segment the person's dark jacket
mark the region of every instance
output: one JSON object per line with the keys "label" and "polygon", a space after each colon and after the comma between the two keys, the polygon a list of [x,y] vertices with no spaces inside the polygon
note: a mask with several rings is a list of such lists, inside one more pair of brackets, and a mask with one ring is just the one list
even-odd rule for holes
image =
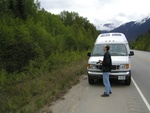
{"label": "person's dark jacket", "polygon": [[110,72],[111,71],[112,63],[111,56],[109,52],[107,51],[104,55],[104,57],[102,63],[102,71],[105,72]]}

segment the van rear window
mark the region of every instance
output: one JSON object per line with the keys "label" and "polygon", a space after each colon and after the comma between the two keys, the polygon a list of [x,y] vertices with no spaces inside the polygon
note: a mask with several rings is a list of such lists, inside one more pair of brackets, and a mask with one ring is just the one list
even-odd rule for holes
{"label": "van rear window", "polygon": [[110,34],[101,34],[100,37],[106,37],[110,36]]}
{"label": "van rear window", "polygon": [[112,36],[123,36],[120,34],[112,34]]}
{"label": "van rear window", "polygon": [[118,33],[114,33],[110,34],[108,33],[104,33],[106,34],[101,34],[100,37],[104,37],[113,36],[122,36],[122,34]]}

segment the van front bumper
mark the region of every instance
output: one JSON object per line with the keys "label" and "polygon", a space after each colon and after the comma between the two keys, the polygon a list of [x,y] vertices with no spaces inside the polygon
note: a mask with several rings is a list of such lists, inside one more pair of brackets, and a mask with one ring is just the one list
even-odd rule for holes
{"label": "van front bumper", "polygon": [[[118,79],[118,76],[127,76],[124,78],[128,79],[130,77],[131,73],[131,71],[114,71],[116,72],[111,72],[109,73],[110,77],[111,78]],[[87,71],[88,77],[91,79],[101,79],[103,76],[102,77],[103,73],[104,72],[97,72]]]}

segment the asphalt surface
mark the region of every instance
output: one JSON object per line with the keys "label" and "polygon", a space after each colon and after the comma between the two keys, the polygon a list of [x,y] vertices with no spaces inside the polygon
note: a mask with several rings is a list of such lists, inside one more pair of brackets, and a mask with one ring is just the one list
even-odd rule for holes
{"label": "asphalt surface", "polygon": [[[121,82],[111,81],[112,89],[112,94],[108,97],[101,97],[101,93],[102,95],[104,91],[104,85],[103,87],[102,81],[97,81],[97,83],[93,85],[89,85],[87,79],[87,75],[83,75],[81,78],[80,83],[75,86],[69,90],[69,92],[62,98],[64,99],[58,100],[59,101],[53,103],[53,104],[47,109],[53,113],[150,113],[150,105],[149,107],[150,99],[150,54],[149,52],[135,51],[134,50],[135,54],[132,58],[132,71],[131,71],[134,82],[132,81],[131,85],[129,86],[124,85],[123,82]],[[45,112],[43,113],[47,113],[49,112]]]}
{"label": "asphalt surface", "polygon": [[143,95],[149,104],[150,104],[150,52],[136,51],[134,51],[135,53],[134,57],[132,57],[132,76],[139,88],[143,94]]}

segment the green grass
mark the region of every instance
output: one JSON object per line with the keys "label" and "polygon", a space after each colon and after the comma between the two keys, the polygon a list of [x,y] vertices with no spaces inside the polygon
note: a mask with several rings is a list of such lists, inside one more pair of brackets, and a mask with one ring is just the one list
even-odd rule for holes
{"label": "green grass", "polygon": [[[65,66],[58,69],[50,73],[47,73],[44,78],[38,80],[36,81],[40,81],[39,89],[37,89],[38,92],[39,90],[41,94],[37,95],[29,104],[29,105],[21,109],[23,109],[28,112],[23,112],[26,113],[32,113],[41,108],[45,105],[50,105],[52,101],[53,101],[62,97],[67,91],[67,90],[71,88],[71,86],[76,85],[74,84],[78,83],[79,77],[80,75],[85,74],[86,65],[86,61],[88,60],[83,60],[85,61],[75,63],[74,65],[70,66]],[[44,81],[44,84],[41,83]],[[41,87],[43,88],[40,88]]]}
{"label": "green grass", "polygon": [[[5,83],[2,82],[3,87],[0,87],[2,92],[0,95],[0,106],[1,104],[0,112],[5,113],[34,113],[46,105],[51,105],[52,102],[57,99],[61,98],[67,91],[70,88],[77,83],[78,83],[80,75],[85,74],[86,70],[87,59],[85,58],[81,58],[77,61],[76,59],[73,63],[58,66],[56,69],[50,72],[48,71],[37,71],[33,74],[36,74],[36,76],[30,79],[20,80],[17,81],[19,82],[14,83],[13,80],[10,80],[9,84]],[[28,75],[23,74],[21,75],[25,77],[23,78],[29,78]],[[8,79],[4,77],[3,77],[3,79]],[[7,74],[5,73],[3,72],[3,74]]]}

